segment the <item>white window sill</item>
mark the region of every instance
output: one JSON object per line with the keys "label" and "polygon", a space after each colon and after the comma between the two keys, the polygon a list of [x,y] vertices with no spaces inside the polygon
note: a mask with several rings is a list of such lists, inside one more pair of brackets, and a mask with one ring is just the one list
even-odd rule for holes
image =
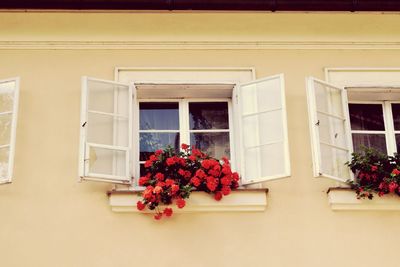
{"label": "white window sill", "polygon": [[[213,196],[204,192],[192,192],[189,199],[186,200],[186,206],[182,209],[175,208],[174,212],[180,213],[195,212],[250,212],[265,211],[267,204],[267,196],[268,189],[240,189],[233,191],[229,196],[224,196],[222,200],[216,201]],[[147,209],[141,211],[137,210],[136,203],[140,200],[139,191],[131,191],[125,190],[123,191],[112,191],[108,192],[109,197],[109,201],[112,211],[117,212],[154,212]]]}
{"label": "white window sill", "polygon": [[400,211],[400,196],[390,194],[380,197],[376,194],[374,194],[374,198],[372,200],[366,199],[357,199],[355,191],[347,188],[331,188],[328,192],[328,196],[330,207],[331,205],[332,210],[370,210],[375,211],[379,210],[394,211]]}

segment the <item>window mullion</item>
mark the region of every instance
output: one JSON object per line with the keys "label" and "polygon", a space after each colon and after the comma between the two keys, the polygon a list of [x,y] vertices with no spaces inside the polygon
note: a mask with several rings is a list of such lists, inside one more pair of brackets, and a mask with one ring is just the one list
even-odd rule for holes
{"label": "window mullion", "polygon": [[384,118],[386,133],[386,138],[388,150],[388,155],[392,155],[396,152],[397,152],[395,136],[394,125],[394,124],[391,103],[392,102],[386,101],[384,101]]}
{"label": "window mullion", "polygon": [[179,105],[179,111],[180,127],[179,125],[180,133],[180,143],[190,144],[189,125],[189,114],[188,101],[186,100],[180,100]]}

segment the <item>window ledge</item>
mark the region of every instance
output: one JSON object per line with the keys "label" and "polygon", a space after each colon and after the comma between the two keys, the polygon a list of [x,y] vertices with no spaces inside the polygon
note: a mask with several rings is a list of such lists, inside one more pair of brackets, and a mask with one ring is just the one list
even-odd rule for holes
{"label": "window ledge", "polygon": [[400,197],[396,195],[385,195],[380,197],[375,194],[373,200],[365,199],[357,199],[355,191],[348,188],[330,188],[328,192],[328,196],[330,207],[331,205],[332,210],[370,210],[375,211],[379,210],[394,211],[400,211]]}
{"label": "window ledge", "polygon": [[[267,197],[268,189],[239,189],[234,191],[229,195],[218,201],[215,200],[212,195],[204,192],[192,192],[190,198],[186,200],[186,206],[182,209],[174,209],[174,212],[180,213],[197,212],[248,212],[265,211],[267,204]],[[113,190],[113,191],[108,192],[109,197],[109,201],[112,211],[117,212],[154,212],[147,209],[143,211],[138,211],[135,204],[140,200],[139,191],[126,190],[122,191]]]}

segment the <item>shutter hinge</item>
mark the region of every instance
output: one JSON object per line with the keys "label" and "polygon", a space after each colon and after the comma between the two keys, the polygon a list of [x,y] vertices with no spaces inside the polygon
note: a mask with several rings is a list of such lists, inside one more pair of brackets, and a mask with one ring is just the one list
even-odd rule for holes
{"label": "shutter hinge", "polygon": [[321,125],[320,124],[320,120],[318,120],[317,123],[314,124],[317,126]]}

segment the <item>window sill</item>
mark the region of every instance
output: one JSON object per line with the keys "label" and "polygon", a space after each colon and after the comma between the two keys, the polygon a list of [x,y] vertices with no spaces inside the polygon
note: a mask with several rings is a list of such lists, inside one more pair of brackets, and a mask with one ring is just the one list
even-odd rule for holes
{"label": "window sill", "polygon": [[[190,198],[186,200],[186,206],[182,209],[174,209],[174,212],[180,213],[197,212],[250,212],[265,211],[267,204],[267,197],[268,189],[239,189],[234,191],[228,196],[219,201],[214,200],[213,196],[203,192],[192,192]],[[147,209],[144,211],[138,211],[136,207],[137,200],[140,200],[139,191],[126,190],[120,191],[113,190],[113,191],[108,192],[109,197],[109,201],[112,211],[117,212],[154,212]]]}
{"label": "window sill", "polygon": [[356,194],[353,190],[346,188],[330,188],[328,192],[328,196],[330,207],[331,205],[332,210],[364,210],[377,211],[381,210],[392,211],[400,211],[400,197],[396,195],[387,195],[380,197],[375,194],[373,200],[365,199],[357,199]]}

